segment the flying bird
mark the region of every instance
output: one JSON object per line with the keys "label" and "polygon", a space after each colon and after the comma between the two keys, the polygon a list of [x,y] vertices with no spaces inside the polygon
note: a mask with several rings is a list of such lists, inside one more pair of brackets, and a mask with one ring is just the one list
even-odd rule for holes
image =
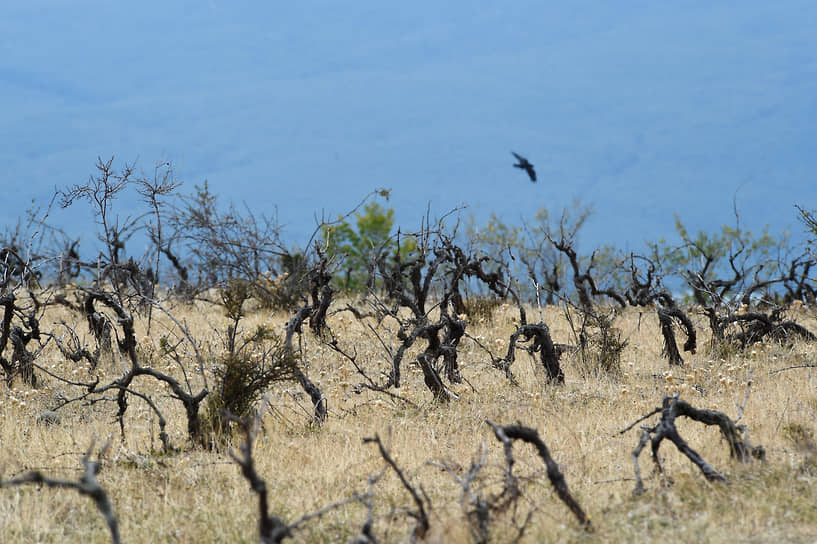
{"label": "flying bird", "polygon": [[530,178],[532,182],[536,182],[537,179],[533,164],[530,163],[527,159],[512,151],[511,152],[514,156],[519,162],[513,165],[514,167],[522,169],[526,171]]}

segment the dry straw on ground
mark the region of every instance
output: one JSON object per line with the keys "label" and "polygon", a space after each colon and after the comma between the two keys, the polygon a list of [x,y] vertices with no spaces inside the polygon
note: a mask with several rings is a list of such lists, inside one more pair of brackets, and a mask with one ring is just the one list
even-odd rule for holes
{"label": "dry straw on ground", "polygon": [[[307,372],[327,396],[330,414],[322,428],[312,423],[312,407],[296,383],[281,383],[270,388],[254,450],[256,469],[268,486],[271,512],[289,523],[326,505],[370,491],[369,479],[384,471],[384,461],[377,449],[362,439],[378,435],[409,481],[428,497],[429,542],[469,542],[468,501],[455,477],[486,456],[473,488],[487,496],[501,490],[505,469],[503,451],[486,420],[505,425],[518,422],[537,430],[563,472],[570,490],[592,521],[593,533],[586,532],[558,499],[532,446],[514,444],[515,468],[524,497],[492,520],[491,537],[496,543],[512,540],[530,514],[522,542],[594,542],[679,540],[685,542],[813,542],[817,536],[817,474],[814,433],[817,428],[817,375],[814,368],[781,369],[815,362],[815,347],[806,343],[758,345],[717,358],[709,352],[705,333],[683,368],[670,368],[661,354],[661,339],[656,314],[630,311],[614,323],[628,340],[620,376],[580,371],[573,355],[564,354],[565,385],[549,385],[534,359],[520,353],[513,367],[519,385],[513,386],[470,339],[459,347],[464,384],[453,386],[460,399],[446,404],[433,403],[417,366],[410,366],[400,393],[416,407],[374,391],[351,392],[360,379],[349,362],[304,331]],[[83,469],[80,461],[91,443],[111,442],[97,479],[110,495],[124,542],[252,542],[258,539],[256,499],[225,446],[210,451],[188,445],[184,413],[165,391],[148,391],[157,381],[137,382],[166,415],[171,442],[181,450],[162,454],[155,417],[146,404],[135,398],[126,416],[127,439],[121,443],[112,402],[61,409],[58,421],[37,420],[67,388],[48,378],[38,390],[0,387],[0,479],[7,480],[36,469],[52,477],[78,480]],[[717,429],[679,419],[678,431],[706,460],[729,478],[729,483],[707,482],[696,467],[667,443],[661,449],[667,477],[655,475],[645,454],[641,462],[646,491],[636,497],[631,453],[638,441],[638,429],[619,435],[619,431],[660,404],[665,393],[677,391],[697,408],[715,408],[736,419],[743,404],[742,420],[754,443],[766,446],[767,461],[743,465],[732,459]],[[71,490],[29,485],[0,489],[0,530],[3,542],[109,542],[109,533],[93,502]],[[406,541],[415,522],[405,514],[415,505],[394,472],[387,470],[371,488],[373,531],[383,542]],[[365,505],[357,501],[303,524],[295,533],[295,542],[345,542],[359,533],[368,515]],[[357,347],[358,361],[374,377],[387,368],[381,348],[349,313],[330,315],[329,322],[344,345]],[[514,309],[500,307],[493,320],[471,321],[467,331],[501,355],[514,329]],[[215,337],[214,327],[223,330],[226,320],[215,307],[177,308],[199,338]],[[87,377],[87,371],[49,348],[38,363],[61,374]],[[555,342],[573,341],[562,311],[548,307],[543,314]],[[287,316],[257,312],[241,323],[248,330],[266,321],[282,332]],[[141,340],[144,352],[156,349],[163,329],[154,322],[152,335]],[[113,358],[98,368],[110,378],[120,372],[123,363]],[[814,332],[816,320],[801,312],[799,321]],[[83,326],[76,316],[52,315],[50,321],[72,320]],[[706,330],[706,317],[695,316],[699,330]],[[232,446],[237,449],[243,437],[236,432]]]}

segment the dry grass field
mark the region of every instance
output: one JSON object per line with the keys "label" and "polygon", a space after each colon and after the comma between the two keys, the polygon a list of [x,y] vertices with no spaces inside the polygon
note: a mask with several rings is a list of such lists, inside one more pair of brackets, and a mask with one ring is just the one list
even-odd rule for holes
{"label": "dry grass field", "polygon": [[[427,542],[469,542],[468,499],[455,479],[486,455],[472,491],[488,497],[502,488],[505,467],[503,450],[485,419],[504,425],[519,422],[538,431],[562,469],[570,490],[592,520],[593,532],[585,531],[555,494],[533,447],[516,441],[513,449],[523,494],[514,507],[495,515],[491,525],[492,542],[510,542],[528,518],[521,542],[812,542],[817,541],[817,368],[780,369],[815,363],[815,346],[804,343],[755,345],[745,352],[711,353],[705,316],[693,315],[700,334],[697,355],[684,354],[686,367],[671,369],[663,356],[657,316],[630,309],[613,323],[628,341],[619,375],[611,376],[581,368],[575,354],[562,357],[567,382],[562,386],[549,386],[535,360],[521,351],[512,367],[519,385],[512,385],[471,339],[462,340],[459,360],[466,383],[453,387],[460,398],[447,404],[434,403],[418,367],[406,356],[405,382],[396,393],[414,402],[415,407],[373,391],[351,392],[360,379],[352,365],[304,329],[305,369],[327,396],[330,415],[322,427],[312,423],[310,402],[297,383],[278,383],[268,391],[253,456],[270,492],[270,511],[290,523],[327,505],[369,491],[369,480],[387,467],[376,446],[362,440],[378,434],[411,483],[427,495],[431,527]],[[89,446],[109,443],[98,478],[112,499],[124,542],[257,542],[258,501],[228,453],[244,439],[236,432],[230,443],[209,451],[190,445],[182,406],[152,379],[136,378],[135,388],[152,396],[167,418],[169,434],[178,451],[162,453],[156,419],[146,403],[134,397],[125,419],[126,437],[121,439],[114,402],[66,405],[57,424],[45,425],[37,417],[73,391],[71,387],[45,376],[41,388],[24,390],[18,378],[11,389],[0,384],[0,478],[7,480],[37,468],[49,476],[76,480],[82,473],[81,458]],[[742,464],[730,458],[728,447],[717,429],[679,418],[678,431],[706,460],[728,477],[728,483],[711,483],[668,441],[661,446],[667,477],[655,474],[647,447],[639,459],[647,491],[635,496],[632,452],[639,439],[638,426],[622,435],[618,432],[660,404],[664,395],[675,391],[697,408],[713,408],[736,418],[745,400],[741,423],[747,425],[752,443],[766,447],[767,461]],[[5,542],[109,542],[109,532],[92,501],[74,491],[31,484],[0,489],[0,541]],[[414,523],[407,513],[415,504],[393,471],[387,469],[372,488],[373,531],[381,542],[406,542]],[[362,502],[353,502],[299,525],[292,538],[296,542],[345,542],[359,533],[368,513]],[[343,347],[357,350],[359,363],[374,377],[389,367],[380,344],[347,312],[328,318]],[[195,336],[219,347],[227,321],[219,308],[201,303],[194,308],[176,307],[176,315],[187,322]],[[468,323],[468,333],[503,354],[518,314],[512,307],[501,307],[490,321]],[[50,345],[36,362],[60,375],[88,380],[88,369],[63,357]],[[157,351],[166,321],[157,318],[148,337],[142,321],[136,325],[140,351],[147,361]],[[562,309],[546,308],[543,315],[555,342],[573,343]],[[247,331],[265,321],[282,335],[288,315],[256,311],[241,323]],[[42,323],[64,320],[87,332],[83,318],[56,309]],[[125,363],[110,358],[97,371],[110,381]],[[793,316],[810,330],[817,331],[814,315],[801,311]],[[178,366],[162,369],[182,379]],[[530,320],[538,320],[538,310],[530,308]]]}

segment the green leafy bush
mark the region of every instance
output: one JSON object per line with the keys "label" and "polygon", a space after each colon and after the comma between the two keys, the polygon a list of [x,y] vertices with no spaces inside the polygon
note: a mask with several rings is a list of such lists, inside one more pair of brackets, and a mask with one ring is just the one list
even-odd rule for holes
{"label": "green leafy bush", "polygon": [[328,257],[338,260],[341,273],[333,280],[335,288],[349,292],[361,292],[374,287],[375,271],[379,260],[393,257],[393,243],[399,243],[398,251],[401,256],[407,256],[415,249],[416,245],[412,237],[408,236],[398,240],[393,240],[392,231],[394,224],[394,209],[384,207],[376,202],[369,202],[363,207],[362,212],[355,213],[355,223],[354,228],[346,219],[323,227],[322,233]]}

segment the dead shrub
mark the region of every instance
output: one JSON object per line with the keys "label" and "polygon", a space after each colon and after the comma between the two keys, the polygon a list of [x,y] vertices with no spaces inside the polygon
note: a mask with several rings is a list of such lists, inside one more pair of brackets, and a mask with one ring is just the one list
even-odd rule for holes
{"label": "dead shrub", "polygon": [[579,311],[581,323],[576,323],[570,312],[566,311],[565,313],[577,342],[578,370],[583,377],[602,375],[618,376],[621,372],[621,355],[629,343],[623,338],[621,330],[613,326],[614,317],[597,312]]}
{"label": "dead shrub", "polygon": [[233,352],[227,352],[220,358],[215,374],[216,382],[206,402],[203,423],[204,432],[209,441],[217,440],[230,434],[225,417],[228,414],[241,418],[248,416],[264,392],[275,382],[295,380],[297,363],[293,354],[285,348],[283,341],[268,329],[260,325],[250,337],[245,340],[241,348]]}

